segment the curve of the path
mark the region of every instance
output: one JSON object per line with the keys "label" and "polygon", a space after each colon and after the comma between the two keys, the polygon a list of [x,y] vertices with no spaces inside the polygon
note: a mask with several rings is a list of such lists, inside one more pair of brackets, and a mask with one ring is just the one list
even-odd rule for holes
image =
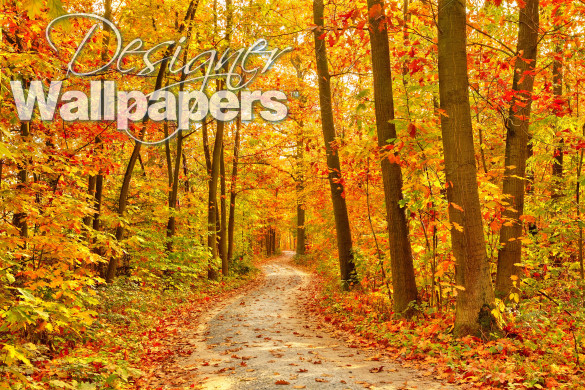
{"label": "curve of the path", "polygon": [[182,369],[195,371],[199,383],[195,388],[206,389],[246,389],[253,390],[276,389],[391,389],[412,389],[427,390],[451,389],[454,387],[427,380],[417,371],[406,369],[395,363],[374,356],[376,351],[369,351],[350,347],[332,337],[314,324],[310,317],[301,312],[298,302],[302,297],[311,278],[308,274],[290,265],[291,253],[287,253],[281,257],[264,265],[265,281],[258,288],[229,300],[205,315],[193,335],[196,348],[193,354],[181,362]]}

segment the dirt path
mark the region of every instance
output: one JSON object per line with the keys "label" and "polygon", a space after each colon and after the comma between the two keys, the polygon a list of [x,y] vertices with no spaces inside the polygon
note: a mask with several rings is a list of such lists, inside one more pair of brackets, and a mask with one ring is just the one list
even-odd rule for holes
{"label": "dirt path", "polygon": [[256,289],[225,302],[203,317],[198,328],[190,335],[189,344],[195,347],[193,354],[179,363],[181,372],[187,371],[196,378],[198,383],[194,388],[207,389],[251,389],[255,390],[289,388],[326,389],[444,389],[453,388],[436,382],[425,381],[420,373],[405,369],[389,361],[373,359],[366,351],[349,347],[318,329],[305,314],[300,313],[297,303],[309,279],[309,275],[289,265],[291,254],[287,254],[263,266],[266,275],[265,282]]}

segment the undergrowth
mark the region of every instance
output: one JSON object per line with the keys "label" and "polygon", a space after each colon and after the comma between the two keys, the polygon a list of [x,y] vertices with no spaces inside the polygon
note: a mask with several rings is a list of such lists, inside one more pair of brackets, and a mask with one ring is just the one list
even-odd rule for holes
{"label": "undergrowth", "polygon": [[[579,283],[557,279],[535,280],[526,277],[521,284],[519,294],[506,302],[499,302],[498,309],[504,336],[488,342],[470,336],[458,339],[452,335],[454,310],[438,310],[425,302],[418,306],[419,315],[410,321],[399,318],[394,315],[385,284],[381,284],[375,289],[365,286],[366,280],[349,292],[344,292],[340,289],[334,260],[321,258],[314,268],[317,273],[315,300],[307,309],[316,312],[323,321],[345,331],[352,341],[384,351],[407,367],[417,367],[423,370],[423,374],[452,383],[467,384],[475,389],[577,389],[584,388],[583,364],[585,364],[585,332],[583,328],[585,313],[582,303],[582,291]],[[443,307],[454,307],[454,298],[443,302]],[[301,261],[306,264],[309,260],[305,257]]]}
{"label": "undergrowth", "polygon": [[[78,306],[60,305],[56,298],[46,294],[42,297],[32,295],[26,289],[19,293],[12,307],[3,308],[4,327],[8,327],[6,317],[22,315],[29,319],[28,327],[17,332],[8,333],[5,329],[0,335],[0,340],[3,346],[0,367],[0,389],[75,389],[88,390],[112,388],[120,389],[133,388],[134,381],[142,375],[141,360],[146,339],[150,342],[161,330],[156,326],[162,317],[174,315],[180,307],[204,301],[245,285],[258,275],[250,257],[242,256],[233,261],[232,275],[219,281],[210,281],[187,267],[166,268],[162,270],[149,271],[142,268],[126,276],[118,277],[113,284],[107,285],[97,278],[95,284],[78,289],[75,299],[85,298]],[[53,313],[46,308],[53,308]]]}

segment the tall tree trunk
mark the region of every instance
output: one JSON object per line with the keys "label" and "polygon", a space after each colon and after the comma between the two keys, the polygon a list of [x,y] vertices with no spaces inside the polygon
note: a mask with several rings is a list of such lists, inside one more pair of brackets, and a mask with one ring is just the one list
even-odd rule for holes
{"label": "tall tree trunk", "polygon": [[[167,224],[167,228],[166,232],[167,238],[166,248],[167,252],[172,252],[172,247],[171,238],[174,234],[174,231],[171,234],[171,230],[174,230],[174,221],[172,214],[176,200],[176,196],[173,200],[173,183],[174,177],[173,170],[172,155],[170,146],[168,122],[165,121],[163,124],[163,132],[165,139],[164,146],[165,144],[165,153],[167,170],[168,196],[168,207],[170,215]],[[167,87],[169,83],[167,79],[165,84]]]}
{"label": "tall tree trunk", "polygon": [[238,115],[236,122],[236,131],[234,143],[233,160],[230,189],[229,221],[228,222],[228,242],[227,257],[229,262],[233,258],[234,238],[235,218],[235,214],[237,190],[238,158],[239,154],[241,123],[241,117]]}
{"label": "tall tree trunk", "polygon": [[[228,271],[227,260],[227,251],[225,247],[225,201],[225,182],[222,186],[222,207],[219,211],[217,204],[217,190],[218,180],[225,175],[225,168],[223,158],[224,153],[223,146],[223,137],[225,126],[223,121],[216,120],[216,132],[213,153],[211,160],[211,175],[209,185],[209,193],[208,204],[209,208],[208,217],[208,233],[210,236],[209,245],[212,253],[212,257],[208,272],[208,279],[217,279],[217,272],[213,266],[218,256],[221,260],[222,268],[222,274],[227,275]],[[226,41],[229,47],[232,14],[231,1],[227,0],[226,3],[227,14],[225,36]],[[217,1],[213,1],[213,19],[214,33],[217,34],[218,21],[217,16]],[[217,81],[217,89],[219,92],[225,84],[219,78]],[[227,71],[229,65],[227,61],[224,64],[224,69]]]}
{"label": "tall tree trunk", "polygon": [[[169,207],[170,205],[170,189],[172,188],[173,178],[173,171],[172,156],[170,146],[169,133],[168,122],[165,121],[163,124],[163,132],[165,139],[165,153],[167,169],[168,186],[169,192]],[[168,87],[168,80],[166,84]]]}
{"label": "tall tree trunk", "polygon": [[[103,172],[101,169],[95,177],[94,206],[94,212],[92,224],[92,227],[94,231],[100,230],[100,222],[103,192],[103,181],[104,177]],[[108,48],[110,41],[111,28],[107,22],[102,22],[102,28],[108,34],[104,34],[102,41],[101,60],[104,65],[108,60]],[[104,18],[107,20],[111,20],[112,16],[112,0],[104,0]],[[99,146],[100,150],[103,147],[101,138],[98,134],[95,139],[95,143]],[[101,107],[104,107],[104,101],[103,84],[102,82],[101,103]],[[94,252],[100,254],[102,253],[101,248],[93,248]],[[101,264],[98,266],[101,268]]]}
{"label": "tall tree trunk", "polygon": [[[94,202],[95,203],[96,178],[96,176],[94,175],[90,175],[88,179],[88,188],[87,192],[90,197],[91,197],[93,203]],[[84,225],[89,226],[91,225],[93,216],[90,214],[91,215],[86,215],[83,219]]]}
{"label": "tall tree trunk", "polygon": [[441,117],[441,124],[445,161],[448,207],[451,229],[452,244],[455,261],[456,284],[465,289],[458,292],[456,306],[455,334],[461,336],[470,334],[481,335],[492,328],[491,306],[494,301],[494,297],[486,251],[478,189],[470,106],[469,102],[466,47],[466,8],[465,1],[439,0],[438,9],[438,58],[440,106],[444,113]]}
{"label": "tall tree trunk", "polygon": [[[582,215],[580,202],[581,196],[581,177],[583,168],[584,158],[584,151],[582,148],[579,153],[578,161],[577,166],[577,171],[575,195],[576,210],[577,216],[577,221],[581,222],[581,215]],[[583,227],[580,222],[578,225],[578,257],[580,272],[580,276],[582,280],[585,280],[584,250],[584,246]],[[585,123],[582,126],[582,133],[585,137]]]}
{"label": "tall tree trunk", "polygon": [[264,241],[266,252],[266,256],[269,257],[271,256],[271,252],[270,237],[270,233],[271,229],[270,226],[267,226],[266,229],[264,236]]}
{"label": "tall tree trunk", "polygon": [[[298,172],[297,173],[296,181],[297,211],[297,229],[296,254],[301,256],[305,255],[306,235],[305,225],[306,213],[303,199],[304,181],[303,162],[302,164],[304,143],[302,133],[298,137],[297,144],[296,163]],[[300,126],[301,131],[302,132],[303,124],[301,121]]]}
{"label": "tall tree trunk", "polygon": [[[5,159],[1,159],[0,157],[0,191],[2,187],[3,176],[4,160]],[[0,131],[0,143],[2,140],[2,134]]]}
{"label": "tall tree trunk", "polygon": [[297,200],[297,231],[296,250],[296,254],[301,256],[306,254],[305,253],[306,239],[305,226],[306,212],[303,203],[299,200]]}
{"label": "tall tree trunk", "polygon": [[173,170],[172,187],[169,199],[169,206],[171,214],[168,221],[167,228],[167,251],[171,253],[173,245],[172,241],[176,231],[176,218],[174,214],[177,204],[178,195],[179,175],[181,164],[181,159],[183,155],[182,149],[183,143],[183,136],[182,131],[179,131],[177,135],[177,141],[175,165]]}
{"label": "tall tree trunk", "polygon": [[[120,217],[124,216],[127,206],[127,200],[133,171],[138,158],[142,143],[140,142],[135,142],[134,148],[128,163],[124,177],[118,201],[118,208],[117,212]],[[107,283],[112,283],[116,275],[117,270],[118,258],[116,255],[112,255],[109,261],[105,278]],[[125,230],[123,224],[120,222],[116,228],[115,236],[117,241],[121,241],[124,236]],[[139,139],[142,140],[146,129],[144,124],[140,132]]]}
{"label": "tall tree trunk", "polygon": [[211,163],[211,154],[209,146],[208,126],[207,122],[203,121],[202,124],[202,143],[204,154],[205,161],[206,165],[206,168],[208,175],[209,180],[211,177],[212,164]]}
{"label": "tall tree trunk", "polygon": [[323,0],[313,0],[313,7],[314,22],[317,27],[314,31],[315,54],[316,58],[322,128],[327,155],[328,177],[330,186],[336,229],[340,270],[343,289],[348,289],[351,284],[357,282],[352,246],[351,232],[343,185],[340,161],[335,145],[336,136],[333,116],[330,77],[327,60],[326,41],[319,38],[324,33],[324,7]]}
{"label": "tall tree trunk", "polygon": [[379,147],[382,152],[381,166],[388,226],[392,279],[394,294],[394,312],[410,315],[414,312],[408,307],[417,300],[417,288],[415,278],[412,252],[409,237],[409,231],[404,207],[399,204],[403,200],[402,189],[402,177],[400,165],[395,162],[391,163],[387,155],[384,151],[387,145],[393,144],[397,136],[394,121],[394,108],[391,70],[387,24],[382,0],[368,0],[368,7],[370,11],[370,37],[374,87],[374,95],[378,142]]}
{"label": "tall tree trunk", "polygon": [[[26,220],[27,214],[23,211],[13,214],[13,224],[19,231],[21,237],[28,237],[28,225]],[[28,179],[28,172],[26,168],[25,163],[17,165],[18,169],[17,177],[18,183],[16,187],[17,191],[21,192],[25,190]],[[26,122],[22,121],[20,125],[20,135],[23,142],[28,142],[30,134],[30,121]]]}
{"label": "tall tree trunk", "polygon": [[183,150],[183,157],[182,155],[183,165],[183,170],[185,178],[185,184],[184,182],[185,187],[185,191],[186,193],[190,193],[191,192],[190,183],[188,177],[189,172],[187,162],[187,158],[185,153]]}
{"label": "tall tree trunk", "polygon": [[503,193],[510,205],[502,213],[503,218],[509,222],[503,225],[500,232],[500,243],[502,247],[498,252],[498,263],[495,289],[497,297],[506,297],[513,288],[512,275],[519,276],[519,268],[514,264],[521,263],[521,255],[522,247],[520,239],[522,235],[522,223],[519,218],[523,214],[526,177],[526,162],[528,150],[529,132],[534,74],[537,51],[539,16],[539,0],[527,0],[524,8],[520,9],[517,51],[518,55],[515,64],[515,69],[512,88],[515,92],[506,122],[507,134],[505,156],[505,168],[503,186]]}
{"label": "tall tree trunk", "polygon": [[272,229],[273,228],[269,227],[266,234],[266,252],[268,257],[272,256],[272,242],[271,244],[272,238]]}
{"label": "tall tree trunk", "polygon": [[208,278],[212,280],[216,280],[218,276],[215,267],[215,262],[218,257],[217,226],[218,219],[217,198],[217,190],[220,171],[220,157],[222,152],[222,148],[224,127],[224,122],[220,121],[216,121],[217,127],[215,137],[213,152],[211,159],[211,173],[209,181],[208,196],[208,246],[212,255],[208,268]]}
{"label": "tall tree trunk", "polygon": [[[563,159],[564,155],[563,145],[565,140],[561,137],[558,141],[558,146],[555,148],[553,158],[554,156],[552,171],[553,186],[551,191],[553,200],[562,196]],[[553,94],[556,99],[561,99],[563,94],[562,59],[563,54],[561,45],[557,44],[555,51],[555,56],[552,69],[553,79]],[[555,130],[558,130],[557,126],[555,124]],[[557,111],[554,115],[558,115]]]}
{"label": "tall tree trunk", "polygon": [[93,220],[93,229],[97,231],[100,230],[100,219],[102,202],[103,194],[103,181],[104,177],[101,171],[96,177],[95,195],[95,199],[94,204],[95,210]]}
{"label": "tall tree trunk", "polygon": [[208,176],[208,222],[207,241],[208,247],[212,256],[209,260],[208,265],[208,279],[213,280],[217,279],[217,274],[215,269],[213,266],[213,262],[217,255],[217,251],[216,234],[217,230],[216,228],[212,229],[211,226],[216,226],[216,219],[213,208],[215,204],[210,201],[211,197],[212,177],[212,159],[209,146],[208,129],[207,122],[203,121],[202,126],[202,135],[204,154]]}
{"label": "tall tree trunk", "polygon": [[[172,252],[173,246],[173,241],[176,231],[176,217],[174,214],[177,207],[179,184],[179,174],[181,166],[181,160],[184,156],[183,147],[183,139],[184,139],[182,131],[178,131],[175,162],[174,170],[171,165],[172,157],[170,151],[169,139],[167,139],[165,143],[169,177],[169,185],[171,188],[169,195],[169,208],[170,214],[167,226],[167,252]],[[168,138],[168,126],[166,121],[164,126],[165,138]],[[187,63],[188,52],[187,48],[184,52],[183,62]],[[180,94],[184,89],[184,85],[182,82],[179,88]],[[183,74],[181,76],[181,82],[185,81],[187,75]],[[190,42],[190,36],[191,30],[189,30],[187,36],[187,42]]]}
{"label": "tall tree trunk", "polygon": [[[103,188],[104,176],[101,171],[96,176],[95,194],[94,201],[94,212],[92,226],[94,231],[98,231],[101,230],[101,225],[100,221],[101,217],[102,202],[103,196]],[[95,246],[92,250],[93,252],[102,256],[104,252],[103,248],[99,246]],[[97,269],[101,270],[103,266],[100,262]],[[95,142],[100,142],[102,141],[98,138],[99,141]]]}
{"label": "tall tree trunk", "polygon": [[[295,181],[296,187],[297,219],[296,238],[296,254],[301,256],[305,255],[306,237],[305,221],[306,217],[306,213],[303,195],[305,175],[303,159],[305,143],[304,130],[304,123],[302,119],[298,122],[298,129],[296,147],[295,163],[296,169]],[[297,73],[297,78],[299,82],[303,82],[305,70],[299,55],[298,55],[291,58],[291,62]],[[307,100],[305,96],[300,96],[300,101],[303,106]]]}
{"label": "tall tree trunk", "polygon": [[227,216],[226,199],[225,158],[224,148],[222,144],[220,160],[220,206],[221,216],[219,236],[219,252],[222,264],[222,276],[228,276],[229,270],[229,266],[227,252]]}

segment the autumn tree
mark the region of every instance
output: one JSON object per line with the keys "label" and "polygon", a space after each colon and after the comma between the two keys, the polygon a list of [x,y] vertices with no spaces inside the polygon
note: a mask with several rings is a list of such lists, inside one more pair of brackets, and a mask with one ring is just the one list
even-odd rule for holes
{"label": "autumn tree", "polygon": [[[215,139],[212,153],[207,152],[208,156],[207,158],[208,162],[210,176],[208,180],[208,218],[207,222],[208,230],[208,246],[211,252],[211,257],[208,268],[208,278],[214,280],[218,277],[214,262],[219,256],[219,250],[217,236],[218,228],[217,230],[218,220],[220,217],[217,205],[217,190],[220,173],[220,162],[223,146],[224,122],[217,120],[216,125]],[[205,143],[207,136],[206,130],[203,134]],[[208,127],[204,126],[205,130]]]}
{"label": "autumn tree", "polygon": [[452,248],[455,259],[456,282],[461,288],[457,295],[455,329],[455,333],[460,336],[471,334],[479,335],[484,331],[489,331],[492,325],[491,308],[494,298],[486,252],[481,211],[479,198],[469,97],[466,45],[466,6],[465,1],[440,0],[438,6],[438,63],[442,139],[444,151],[449,220],[451,224],[451,232]]}
{"label": "autumn tree", "polygon": [[230,262],[233,258],[234,239],[235,219],[237,191],[238,165],[238,161],[240,145],[241,119],[239,116],[236,120],[234,141],[233,156],[232,168],[230,184],[229,212],[228,225],[228,234],[227,257]]}
{"label": "autumn tree", "polygon": [[[553,198],[559,198],[561,195],[563,172],[564,153],[563,146],[564,142],[562,137],[558,140],[558,145],[554,148],[552,173],[553,177],[553,183],[552,194]],[[563,52],[561,44],[557,43],[556,45],[552,67],[552,72],[553,92],[555,99],[560,102],[562,101],[563,89],[562,65],[563,57]],[[561,110],[557,109],[553,114],[558,115]],[[538,40],[538,31],[534,34]],[[555,125],[555,131],[558,131],[556,124]],[[538,27],[538,22],[535,26]],[[538,11],[536,15],[538,18]]]}
{"label": "autumn tree", "polygon": [[[306,216],[305,204],[303,200],[303,192],[305,185],[305,169],[303,159],[305,145],[304,126],[304,122],[303,118],[292,118],[296,123],[298,128],[296,132],[296,151],[295,155],[296,171],[294,176],[296,193],[296,254],[301,256],[305,255],[306,239],[306,230],[305,226]],[[298,82],[302,82],[305,76],[305,72],[301,58],[298,55],[291,58],[291,64],[295,71]],[[301,95],[299,97],[301,115],[305,114],[302,109],[307,100],[307,96]]]}
{"label": "autumn tree", "polygon": [[[417,290],[414,271],[412,252],[409,237],[409,231],[405,213],[405,206],[400,204],[403,199],[402,190],[402,174],[397,154],[391,149],[394,145],[397,135],[394,120],[394,107],[391,70],[387,24],[383,1],[377,0],[368,0],[369,13],[371,54],[373,74],[375,107],[378,142],[381,153],[381,163],[389,238],[393,291],[394,289],[394,308],[397,313],[404,313],[409,309],[409,305],[417,300]],[[394,157],[391,162],[390,156]]]}
{"label": "autumn tree", "polygon": [[537,53],[539,18],[539,0],[527,0],[524,7],[520,7],[517,51],[512,88],[514,93],[508,115],[505,123],[506,131],[505,170],[503,184],[503,193],[507,198],[509,205],[502,213],[503,218],[509,222],[503,224],[500,233],[500,240],[501,248],[498,252],[498,264],[495,289],[498,296],[506,297],[512,289],[514,283],[511,278],[520,274],[517,264],[521,263],[522,243],[520,239],[522,235],[522,222],[520,218],[524,212],[524,201],[526,177],[526,162],[528,150],[529,130],[536,58]]}
{"label": "autumn tree", "polygon": [[298,170],[296,179],[297,199],[297,210],[296,249],[296,253],[301,256],[305,255],[306,237],[306,231],[305,227],[306,215],[305,205],[303,201],[304,175],[302,163],[303,157],[303,150],[304,144],[302,134],[302,123],[299,125],[301,134],[299,135],[297,140],[296,155]]}
{"label": "autumn tree", "polygon": [[331,192],[337,239],[338,252],[342,283],[344,288],[348,288],[353,283],[357,281],[353,256],[351,232],[346,202],[344,195],[344,187],[339,156],[337,148],[335,127],[333,115],[330,79],[327,56],[326,42],[322,37],[324,33],[324,7],[323,0],[313,0],[313,12],[314,22],[317,27],[314,30],[314,40],[319,90],[319,98],[322,129],[325,145],[327,158],[328,176]]}

